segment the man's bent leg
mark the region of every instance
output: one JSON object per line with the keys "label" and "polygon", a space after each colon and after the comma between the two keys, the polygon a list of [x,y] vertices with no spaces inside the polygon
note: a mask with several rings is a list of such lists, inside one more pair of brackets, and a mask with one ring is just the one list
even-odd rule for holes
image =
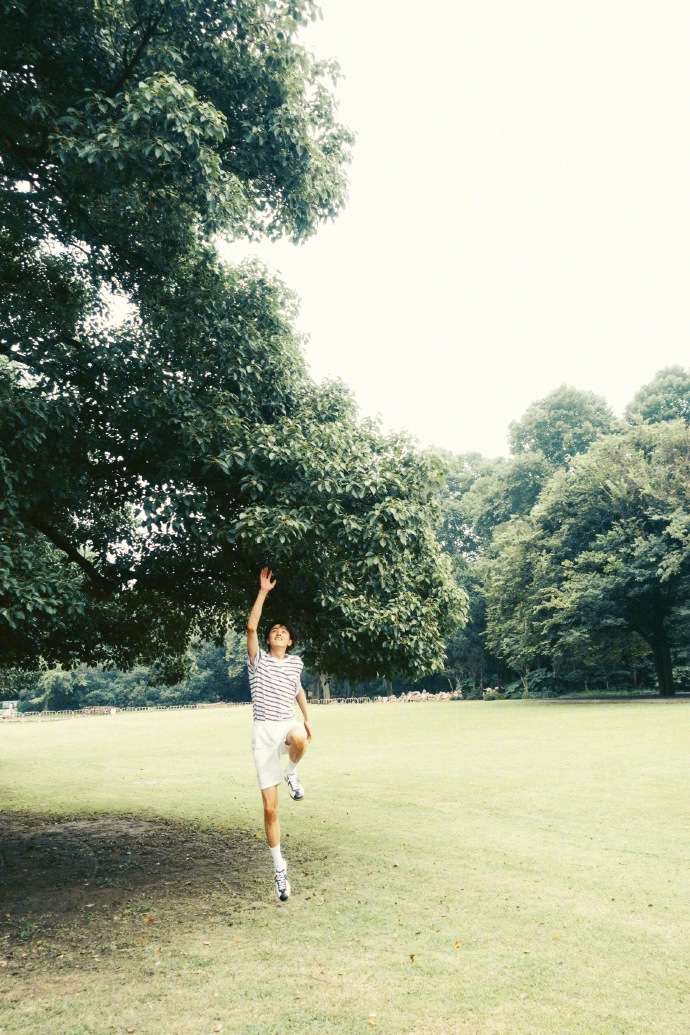
{"label": "man's bent leg", "polygon": [[304,754],[307,744],[307,736],[303,726],[298,726],[289,731],[286,741],[290,761],[294,766],[298,763]]}

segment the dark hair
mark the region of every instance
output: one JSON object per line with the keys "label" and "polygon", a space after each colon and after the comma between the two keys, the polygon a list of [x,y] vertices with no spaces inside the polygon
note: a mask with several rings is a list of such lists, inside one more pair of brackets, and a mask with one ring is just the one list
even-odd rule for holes
{"label": "dark hair", "polygon": [[277,626],[281,626],[287,630],[291,640],[292,640],[292,646],[287,648],[287,651],[295,647],[297,640],[297,636],[294,627],[283,622],[279,621],[275,621],[270,624],[266,631],[265,640],[267,647],[269,643],[269,635],[271,630]]}

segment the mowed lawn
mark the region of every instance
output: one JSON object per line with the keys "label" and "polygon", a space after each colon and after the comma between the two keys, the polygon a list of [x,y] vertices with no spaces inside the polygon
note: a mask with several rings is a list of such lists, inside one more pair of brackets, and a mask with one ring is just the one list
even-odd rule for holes
{"label": "mowed lawn", "polygon": [[276,903],[249,746],[251,713],[246,707],[9,724],[0,727],[0,784],[3,806],[0,1032],[84,1035],[107,1033],[282,1035],[373,1032],[395,1035],[522,1035],[686,1035],[690,1028],[690,702],[460,702],[313,707],[315,739],[301,771],[307,798],[298,804],[281,792],[283,828],[293,893],[287,906]]}

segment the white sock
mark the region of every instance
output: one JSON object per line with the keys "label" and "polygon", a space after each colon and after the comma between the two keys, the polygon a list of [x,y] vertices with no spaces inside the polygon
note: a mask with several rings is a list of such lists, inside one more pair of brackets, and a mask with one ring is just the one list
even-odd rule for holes
{"label": "white sock", "polygon": [[290,760],[287,766],[285,771],[285,775],[296,775],[297,769],[297,763]]}
{"label": "white sock", "polygon": [[269,846],[273,859],[275,871],[281,870],[286,868],[286,863],[282,856],[281,845],[279,844],[274,847]]}

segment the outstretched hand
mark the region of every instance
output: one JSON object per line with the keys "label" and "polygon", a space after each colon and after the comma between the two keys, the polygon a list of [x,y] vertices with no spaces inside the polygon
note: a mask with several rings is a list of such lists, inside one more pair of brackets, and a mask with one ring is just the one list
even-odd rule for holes
{"label": "outstretched hand", "polygon": [[260,571],[260,586],[262,591],[268,593],[274,589],[278,581],[273,576],[272,571],[265,567]]}

